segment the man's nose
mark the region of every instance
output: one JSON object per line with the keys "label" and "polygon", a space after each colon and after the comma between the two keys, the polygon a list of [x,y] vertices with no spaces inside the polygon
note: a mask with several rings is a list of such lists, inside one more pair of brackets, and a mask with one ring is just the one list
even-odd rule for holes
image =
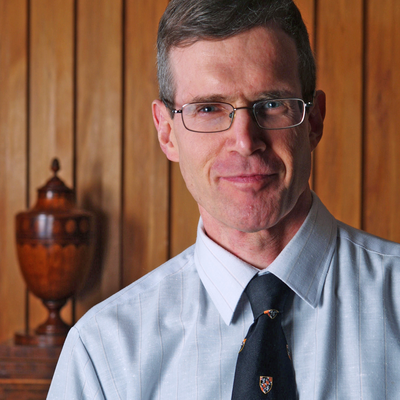
{"label": "man's nose", "polygon": [[235,151],[244,156],[248,156],[258,151],[261,152],[265,151],[267,147],[266,138],[266,131],[258,126],[251,108],[245,107],[236,108],[232,125],[230,129],[231,137],[229,145],[231,151]]}

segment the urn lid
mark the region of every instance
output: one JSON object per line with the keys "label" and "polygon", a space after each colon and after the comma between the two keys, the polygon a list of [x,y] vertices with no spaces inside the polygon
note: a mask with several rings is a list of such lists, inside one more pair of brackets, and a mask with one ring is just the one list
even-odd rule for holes
{"label": "urn lid", "polygon": [[75,191],[67,186],[65,184],[57,175],[57,174],[60,169],[60,165],[58,159],[54,158],[52,161],[50,169],[53,171],[53,177],[48,180],[46,184],[38,189],[38,200],[36,204],[35,209],[42,208],[56,208],[54,209],[63,208],[72,208],[75,204]]}
{"label": "urn lid", "polygon": [[55,242],[62,246],[71,244],[84,243],[88,242],[94,233],[93,229],[94,215],[89,211],[78,209],[75,204],[75,191],[67,187],[62,180],[58,178],[57,173],[60,169],[59,161],[56,158],[52,160],[51,169],[54,175],[44,186],[39,188],[37,201],[32,209],[17,214],[16,221],[17,240],[20,244],[25,242],[34,243],[39,242],[43,245],[53,245]]}
{"label": "urn lid", "polygon": [[45,193],[52,192],[50,193],[69,194],[74,194],[74,190],[67,187],[63,181],[56,175],[60,169],[59,159],[55,158],[52,161],[50,170],[51,169],[55,175],[50,179],[48,180],[46,184],[38,189],[39,195]]}

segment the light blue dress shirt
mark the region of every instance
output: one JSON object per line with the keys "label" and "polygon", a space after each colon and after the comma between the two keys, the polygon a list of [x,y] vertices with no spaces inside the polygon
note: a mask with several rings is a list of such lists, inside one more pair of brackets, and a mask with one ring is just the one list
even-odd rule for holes
{"label": "light blue dress shirt", "polygon": [[[207,237],[200,220],[196,244],[165,264],[93,308],[71,329],[61,354],[48,396],[49,400],[97,399],[170,400],[230,400],[237,354],[253,318],[244,288],[258,270],[223,249]],[[312,207],[306,220],[296,235],[264,273],[274,273],[294,290],[287,302],[284,317],[284,329],[293,359],[299,396],[301,400],[360,399],[369,400],[400,399],[400,245],[377,238],[336,221],[314,194]]]}

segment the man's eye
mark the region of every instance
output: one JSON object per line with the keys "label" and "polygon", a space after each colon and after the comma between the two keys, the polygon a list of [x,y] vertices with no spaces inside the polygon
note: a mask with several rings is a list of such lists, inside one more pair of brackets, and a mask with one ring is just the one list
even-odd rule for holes
{"label": "man's eye", "polygon": [[219,110],[218,106],[214,105],[204,105],[200,107],[199,107],[197,111],[199,113],[210,113],[214,112],[219,111]]}
{"label": "man's eye", "polygon": [[264,109],[274,109],[278,108],[282,106],[282,102],[278,101],[271,100],[264,103]]}

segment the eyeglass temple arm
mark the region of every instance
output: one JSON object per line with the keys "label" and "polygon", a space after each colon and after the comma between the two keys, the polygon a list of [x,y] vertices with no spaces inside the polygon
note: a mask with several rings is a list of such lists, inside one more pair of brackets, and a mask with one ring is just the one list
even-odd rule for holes
{"label": "eyeglass temple arm", "polygon": [[167,100],[163,99],[161,101],[163,102],[166,108],[170,111],[171,115],[172,118],[174,114],[178,114],[178,113],[182,114],[183,109],[177,110],[178,109],[173,109]]}
{"label": "eyeglass temple arm", "polygon": [[305,104],[305,108],[308,109],[312,107],[313,106],[313,102],[308,102],[306,103]]}
{"label": "eyeglass temple arm", "polygon": [[306,102],[305,105],[306,110],[313,106],[315,97],[316,97],[316,92],[315,90],[312,97],[312,101]]}

